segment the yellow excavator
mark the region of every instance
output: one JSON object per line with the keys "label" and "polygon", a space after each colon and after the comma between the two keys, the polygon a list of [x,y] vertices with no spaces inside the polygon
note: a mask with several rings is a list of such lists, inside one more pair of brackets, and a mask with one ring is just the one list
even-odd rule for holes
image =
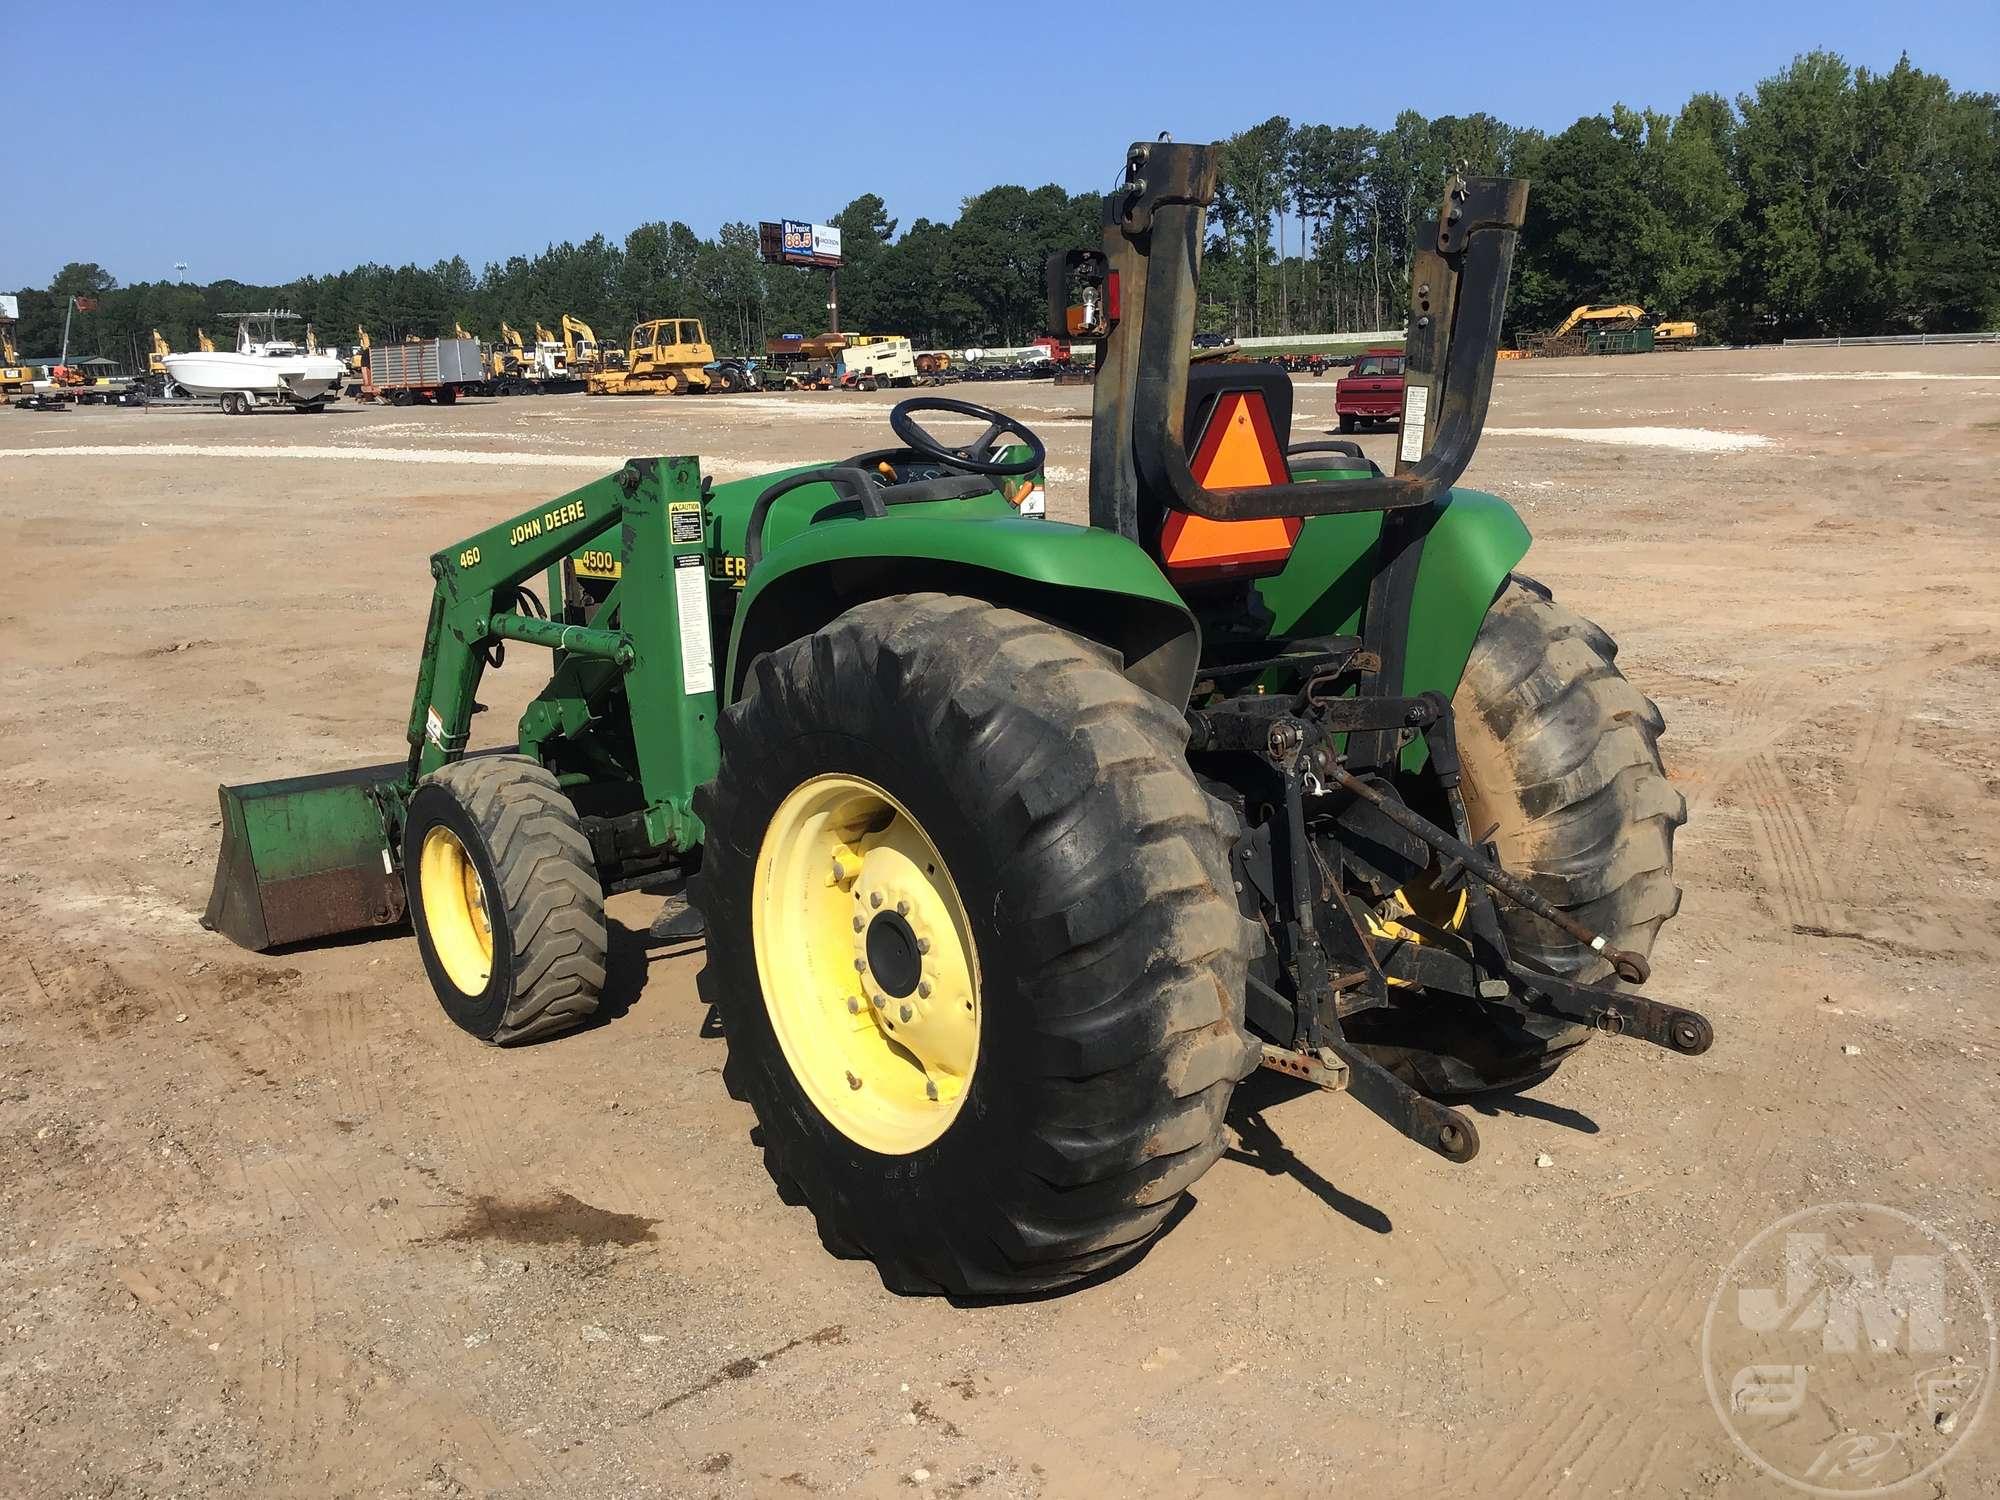
{"label": "yellow excavator", "polygon": [[215,352],[215,346],[211,338],[207,336],[204,330],[197,327],[197,347],[200,352],[209,353]]}
{"label": "yellow excavator", "polygon": [[21,363],[13,335],[13,322],[0,322],[0,394],[9,394],[32,389],[33,380],[32,371]]}
{"label": "yellow excavator", "polygon": [[588,394],[674,394],[708,391],[712,380],[706,368],[715,358],[700,320],[691,318],[645,320],[633,328],[623,368],[599,368],[586,377]]}
{"label": "yellow excavator", "polygon": [[1577,305],[1553,332],[1523,335],[1516,341],[1524,353],[1551,356],[1583,353],[1589,347],[1591,334],[1620,332],[1644,327],[1652,329],[1653,347],[1663,349],[1691,347],[1699,331],[1694,321],[1658,321],[1637,304]]}
{"label": "yellow excavator", "polygon": [[169,345],[156,327],[151,332],[151,344],[147,362],[148,376],[164,377],[166,373],[164,358],[172,352]]}
{"label": "yellow excavator", "polygon": [[561,317],[562,339],[569,369],[573,373],[587,376],[595,372],[616,368],[626,363],[620,350],[600,344],[590,325],[566,312]]}
{"label": "yellow excavator", "polygon": [[500,324],[500,338],[493,355],[497,375],[519,376],[528,369],[530,362],[526,352],[522,335],[503,320]]}

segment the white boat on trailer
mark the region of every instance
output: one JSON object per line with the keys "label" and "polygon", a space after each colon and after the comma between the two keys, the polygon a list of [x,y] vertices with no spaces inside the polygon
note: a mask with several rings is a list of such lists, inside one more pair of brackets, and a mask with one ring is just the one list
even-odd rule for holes
{"label": "white boat on trailer", "polygon": [[301,317],[287,310],[223,314],[239,320],[235,351],[197,351],[165,355],[163,362],[169,382],[191,396],[218,399],[224,412],[244,415],[262,406],[283,406],[310,412],[321,411],[329,400],[336,399],[346,368],[341,360],[279,336],[279,323]]}

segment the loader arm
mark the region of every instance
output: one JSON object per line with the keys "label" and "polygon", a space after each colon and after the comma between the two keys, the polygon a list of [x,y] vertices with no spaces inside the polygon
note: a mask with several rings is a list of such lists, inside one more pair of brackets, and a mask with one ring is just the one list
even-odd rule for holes
{"label": "loader arm", "polygon": [[[699,842],[699,825],[691,810],[692,789],[713,772],[715,695],[707,599],[704,507],[696,458],[633,459],[616,472],[433,555],[431,566],[437,582],[407,731],[410,785],[464,752],[477,688],[493,643],[513,640],[558,652],[558,676],[524,719],[524,736],[539,744],[589,726],[588,706],[568,693],[579,681],[560,669],[568,659],[606,663],[620,673],[630,715],[637,777],[645,791],[645,831],[651,843],[685,851]],[[522,611],[528,581],[615,529],[622,580],[616,594],[588,625]]]}
{"label": "loader arm", "polygon": [[[649,848],[678,853],[697,846],[701,829],[691,807],[694,788],[714,773],[714,672],[710,642],[700,476],[695,458],[632,459],[620,470],[446,548],[431,558],[434,589],[407,730],[408,758],[399,764],[220,788],[224,838],[205,925],[255,950],[401,921],[405,899],[397,854],[405,809],[420,780],[465,754],[488,652],[505,641],[545,647],[556,653],[556,670],[521,722],[522,745],[551,754],[601,720],[606,692],[622,693],[630,729],[628,778],[640,790],[637,834]],[[624,585],[589,624],[549,618],[529,604],[528,581],[615,530]]]}

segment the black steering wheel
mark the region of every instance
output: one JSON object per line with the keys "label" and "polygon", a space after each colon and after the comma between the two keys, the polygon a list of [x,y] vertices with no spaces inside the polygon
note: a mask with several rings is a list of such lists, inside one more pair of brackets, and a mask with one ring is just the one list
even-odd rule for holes
{"label": "black steering wheel", "polygon": [[[983,476],[1024,476],[1040,470],[1046,462],[1046,446],[1034,432],[1017,419],[987,407],[947,398],[927,396],[904,399],[892,408],[889,419],[893,432],[909,449],[945,465]],[[946,447],[913,419],[915,412],[936,411],[979,419],[989,424],[974,442],[957,448]],[[1001,436],[1011,434],[1031,449],[1027,457],[1001,462],[991,457]]]}

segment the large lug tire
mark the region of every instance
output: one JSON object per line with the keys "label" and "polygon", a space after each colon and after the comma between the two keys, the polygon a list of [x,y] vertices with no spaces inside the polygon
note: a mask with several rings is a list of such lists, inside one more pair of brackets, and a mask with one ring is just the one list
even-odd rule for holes
{"label": "large lug tire", "polygon": [[[1243,1020],[1247,965],[1259,930],[1238,914],[1229,868],[1235,818],[1199,789],[1186,763],[1182,716],[1126,680],[1099,649],[1026,616],[970,599],[929,593],[868,602],[753,664],[742,697],[720,717],[720,772],[696,797],[708,839],[693,893],[709,928],[701,995],[717,1009],[728,1041],[727,1083],[756,1110],[768,1166],[784,1197],[810,1205],[829,1249],[873,1258],[889,1288],[911,1293],[1010,1294],[1058,1287],[1134,1256],[1168,1222],[1186,1191],[1223,1151],[1223,1115],[1235,1084],[1259,1058]],[[888,840],[905,820],[937,854],[964,925],[976,999],[976,1052],[961,1089],[947,1081],[940,1129],[912,1131],[894,1150],[864,1144],[837,1101],[852,1088],[855,1109],[878,1088],[862,1063],[820,1074],[795,1038],[801,1002],[819,1003],[857,1047],[876,1035],[873,916],[846,972],[847,910],[859,934],[872,851],[861,854],[853,908],[831,909],[830,992],[816,999],[766,985],[766,975],[799,972],[769,940],[787,889],[775,882],[798,797],[855,780],[881,791]],[[797,864],[831,888],[843,865],[808,849]],[[804,907],[823,899],[810,880],[794,893]]]}
{"label": "large lug tire", "polygon": [[496,755],[460,760],[423,779],[408,805],[403,848],[408,907],[425,968],[443,1008],[455,1023],[483,1041],[505,1046],[541,1039],[575,1027],[594,1013],[605,979],[607,944],[602,887],[574,809],[551,773],[526,756]]}
{"label": "large lug tire", "polygon": [[[1487,614],[1452,702],[1468,817],[1475,838],[1490,829],[1503,865],[1618,947],[1646,954],[1681,900],[1672,867],[1674,832],[1686,820],[1685,800],[1667,780],[1657,745],[1665,724],[1657,706],[1618,671],[1615,643],[1602,629],[1558,604],[1540,584],[1516,574],[1502,590]],[[1587,1026],[1551,1019],[1520,1020],[1497,1007],[1426,997],[1421,1010],[1392,1010],[1356,1028],[1382,1061],[1428,1092],[1447,1095],[1524,1086],[1545,1077],[1592,1034]],[[1500,922],[1514,957],[1530,967],[1589,983],[1613,978],[1610,965],[1586,945],[1522,909],[1500,901]]]}

